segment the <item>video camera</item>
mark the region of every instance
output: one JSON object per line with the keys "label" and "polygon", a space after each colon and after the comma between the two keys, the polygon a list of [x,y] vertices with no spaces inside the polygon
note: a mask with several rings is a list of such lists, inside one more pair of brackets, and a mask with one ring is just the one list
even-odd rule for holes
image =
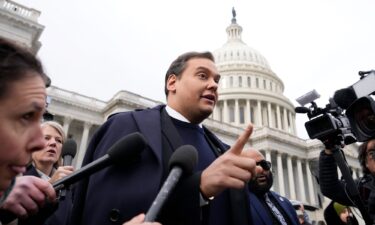
{"label": "video camera", "polygon": [[[375,101],[370,95],[375,94],[375,70],[359,72],[360,80],[352,85],[346,88],[338,90],[334,93],[334,97],[329,99],[329,104],[327,104],[325,108],[318,107],[314,101],[321,96],[314,90],[306,94],[295,100],[302,106],[294,108],[296,113],[307,113],[309,121],[305,123],[305,127],[311,140],[316,138],[324,142],[333,138],[346,145],[358,141],[363,142],[375,137]],[[308,103],[312,104],[308,107],[303,107]]]}

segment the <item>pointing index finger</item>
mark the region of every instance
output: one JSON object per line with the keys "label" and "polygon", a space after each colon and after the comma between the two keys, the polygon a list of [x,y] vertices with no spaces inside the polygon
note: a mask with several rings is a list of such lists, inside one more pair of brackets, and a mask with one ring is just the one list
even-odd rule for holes
{"label": "pointing index finger", "polygon": [[240,135],[234,144],[230,149],[231,152],[238,155],[241,154],[242,150],[247,142],[249,138],[252,133],[253,129],[253,125],[251,124],[249,124],[246,128],[244,132]]}

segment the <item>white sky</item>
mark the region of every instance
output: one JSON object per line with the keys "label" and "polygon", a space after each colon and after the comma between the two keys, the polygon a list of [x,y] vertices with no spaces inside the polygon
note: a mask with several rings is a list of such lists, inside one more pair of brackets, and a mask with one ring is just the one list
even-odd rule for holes
{"label": "white sky", "polygon": [[[44,25],[45,29],[41,37],[42,47],[39,53],[47,72],[51,76],[53,85],[85,95],[107,101],[120,90],[127,90],[152,99],[165,102],[164,91],[164,75],[170,63],[179,55],[187,51],[212,51],[219,48],[226,42],[227,36],[225,29],[231,23],[231,9],[234,5],[237,12],[237,23],[243,27],[242,39],[246,44],[260,52],[268,61],[273,71],[283,80],[285,87],[284,94],[297,106],[295,99],[315,88],[321,95],[318,105],[325,106],[335,90],[351,85],[359,79],[358,71],[375,69],[375,12],[375,1],[371,0],[229,0],[191,0],[187,1],[169,0],[89,0],[67,1],[35,0],[15,0],[18,2],[42,12],[39,22]],[[307,120],[307,115],[297,115],[297,129],[300,137],[308,138],[303,125]]]}

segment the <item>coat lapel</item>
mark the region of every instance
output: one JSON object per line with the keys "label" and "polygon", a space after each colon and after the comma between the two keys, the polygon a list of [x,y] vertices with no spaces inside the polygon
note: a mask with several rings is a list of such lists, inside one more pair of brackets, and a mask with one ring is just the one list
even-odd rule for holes
{"label": "coat lapel", "polygon": [[259,200],[256,196],[256,195],[250,192],[249,193],[249,202],[251,210],[251,213],[253,224],[261,225],[262,224],[268,225],[272,225],[272,221],[268,214],[267,215],[267,211]]}
{"label": "coat lapel", "polygon": [[142,111],[134,112],[132,114],[136,122],[140,132],[142,133],[148,142],[148,144],[151,149],[154,153],[159,163],[162,164],[161,151],[162,147],[161,128],[160,130],[161,125],[160,120],[160,111],[155,108],[155,110],[146,110]]}

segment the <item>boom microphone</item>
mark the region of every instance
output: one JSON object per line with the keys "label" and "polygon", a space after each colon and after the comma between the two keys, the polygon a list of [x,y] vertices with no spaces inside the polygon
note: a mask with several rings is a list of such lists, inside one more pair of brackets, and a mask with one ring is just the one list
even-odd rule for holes
{"label": "boom microphone", "polygon": [[52,184],[56,191],[60,190],[71,184],[76,182],[112,164],[123,164],[132,160],[137,157],[146,146],[147,142],[144,137],[140,133],[136,132],[128,135],[122,138],[113,145],[104,156],[86,165],[80,169],[69,175],[59,180]]}
{"label": "boom microphone", "polygon": [[62,150],[63,166],[71,166],[72,164],[73,158],[75,157],[77,150],[77,143],[72,139],[67,139],[67,140],[63,145]]}
{"label": "boom microphone", "polygon": [[162,187],[159,192],[151,206],[145,216],[145,222],[154,222],[158,214],[162,208],[165,202],[183,174],[186,175],[192,174],[193,170],[197,164],[198,158],[197,150],[193,146],[189,145],[183,145],[174,151],[169,161],[169,166],[170,172]]}

